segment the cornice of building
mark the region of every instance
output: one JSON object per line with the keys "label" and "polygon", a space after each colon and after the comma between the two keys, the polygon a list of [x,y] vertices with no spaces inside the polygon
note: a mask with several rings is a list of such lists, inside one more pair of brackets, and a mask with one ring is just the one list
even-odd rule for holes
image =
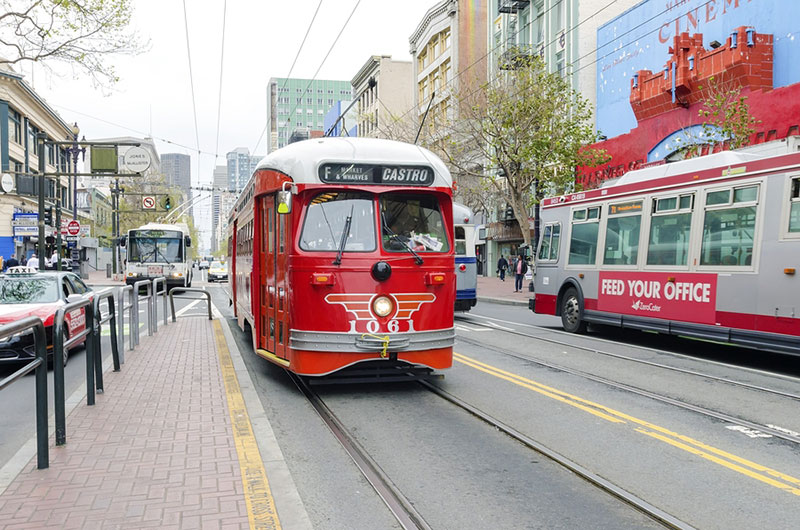
{"label": "cornice of building", "polygon": [[351,85],[356,88],[368,79],[367,78],[379,67],[382,57],[391,60],[391,55],[372,55],[364,64],[351,81]]}
{"label": "cornice of building", "polygon": [[415,30],[409,38],[410,50],[411,54],[415,55],[418,42],[424,33],[433,22],[445,13],[448,15],[455,15],[457,11],[457,0],[443,0],[428,10]]}
{"label": "cornice of building", "polygon": [[53,119],[59,123],[67,132],[71,133],[71,125],[64,121],[56,111],[50,107],[48,103],[42,98],[28,85],[23,76],[12,72],[0,69],[0,78],[5,78],[17,83],[29,97],[30,97],[39,105],[49,113]]}

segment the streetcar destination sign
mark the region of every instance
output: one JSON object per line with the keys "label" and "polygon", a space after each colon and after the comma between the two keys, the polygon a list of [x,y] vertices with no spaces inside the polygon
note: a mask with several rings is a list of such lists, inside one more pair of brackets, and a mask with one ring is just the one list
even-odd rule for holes
{"label": "streetcar destination sign", "polygon": [[434,174],[432,168],[424,166],[406,166],[359,164],[327,163],[319,166],[319,177],[322,182],[338,184],[388,185],[407,186],[429,186],[433,184]]}

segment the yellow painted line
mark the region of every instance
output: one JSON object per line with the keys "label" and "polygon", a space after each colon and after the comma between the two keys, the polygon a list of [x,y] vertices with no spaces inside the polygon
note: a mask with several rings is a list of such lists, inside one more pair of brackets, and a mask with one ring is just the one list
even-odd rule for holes
{"label": "yellow painted line", "polygon": [[539,385],[531,381],[524,382],[508,375],[499,369],[493,370],[479,366],[483,364],[473,360],[468,360],[459,355],[456,359],[460,362],[476,369],[526,388],[580,409],[590,413],[608,421],[615,423],[624,423],[624,421],[568,399],[569,395],[562,393],[550,392],[539,387]]}
{"label": "yellow painted line", "polygon": [[723,459],[703,451],[654,432],[649,432],[641,428],[635,428],[636,431],[659,440],[696,455],[743,474],[760,481],[794,494],[800,496],[800,489],[792,487],[752,471],[744,467],[734,464]]}
{"label": "yellow painted line", "polygon": [[250,528],[263,529],[281,529],[274,501],[266,474],[235,371],[219,320],[213,321],[216,345],[225,386],[228,406],[232,424],[234,439],[239,461],[250,525]]}
{"label": "yellow painted line", "polygon": [[[526,388],[606,419],[612,418],[618,423],[634,423],[661,434],[658,435],[636,427],[636,431],[666,442],[717,463],[724,462],[724,466],[766,483],[797,494],[798,489],[776,481],[769,477],[776,478],[792,484],[800,485],[800,479],[711,446],[687,436],[683,435],[600,404],[570,394],[454,352],[454,359],[476,369]],[[741,466],[751,467],[750,471]],[[675,439],[670,441],[669,436]],[[726,463],[723,459],[731,461]]]}

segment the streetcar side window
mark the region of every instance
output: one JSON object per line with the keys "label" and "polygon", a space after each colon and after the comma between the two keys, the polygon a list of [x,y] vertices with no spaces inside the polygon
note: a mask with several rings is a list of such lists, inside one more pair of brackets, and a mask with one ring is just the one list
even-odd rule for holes
{"label": "streetcar side window", "polygon": [[465,228],[462,226],[454,226],[455,242],[455,251],[456,255],[466,255],[466,241]]}
{"label": "streetcar side window", "polygon": [[570,241],[570,246],[568,264],[573,265],[592,265],[596,264],[597,246],[599,227],[600,207],[593,208],[583,209],[573,211]]}
{"label": "streetcar side window", "polygon": [[686,266],[688,262],[689,242],[691,227],[693,200],[693,195],[681,195],[683,196],[653,199],[653,215],[651,220],[647,256],[647,265],[661,265]]}
{"label": "streetcar side window", "polygon": [[[307,251],[337,251],[342,241],[344,230],[348,227],[344,251],[355,252],[375,251],[376,247],[375,222],[373,199],[371,194],[360,192],[323,192],[315,196],[307,208],[300,240],[300,249]],[[278,227],[282,235],[282,226]]]}
{"label": "streetcar side window", "polygon": [[558,257],[560,241],[560,223],[549,223],[545,225],[541,241],[538,257],[538,261],[557,261]]}
{"label": "streetcar side window", "polygon": [[635,265],[638,261],[638,247],[641,224],[642,200],[623,203],[611,204],[609,208],[606,232],[604,258],[603,263],[607,265]]}
{"label": "streetcar side window", "polygon": [[794,178],[791,183],[791,194],[790,199],[791,201],[789,219],[789,225],[788,229],[790,233],[800,233],[800,178]]}
{"label": "streetcar side window", "polygon": [[747,186],[716,191],[707,192],[703,229],[700,265],[724,266],[751,266],[756,224],[756,219],[759,191],[759,185]]}

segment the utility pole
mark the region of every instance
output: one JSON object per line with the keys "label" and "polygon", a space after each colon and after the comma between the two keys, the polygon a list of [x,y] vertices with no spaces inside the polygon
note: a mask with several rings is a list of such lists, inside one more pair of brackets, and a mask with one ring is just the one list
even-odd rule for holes
{"label": "utility pole", "polygon": [[45,262],[44,259],[46,250],[45,235],[45,185],[45,173],[46,167],[44,134],[39,133],[35,136],[38,144],[38,215],[38,245],[39,270],[41,270]]}
{"label": "utility pole", "polygon": [[119,195],[120,193],[119,178],[115,178],[115,185],[112,189],[112,245],[113,273],[118,274],[118,264],[119,260],[118,253],[118,241],[120,229],[119,210]]}
{"label": "utility pole", "polygon": [[61,203],[60,199],[56,199],[56,238],[57,260],[57,270],[60,271],[62,270],[62,248],[61,225]]}

